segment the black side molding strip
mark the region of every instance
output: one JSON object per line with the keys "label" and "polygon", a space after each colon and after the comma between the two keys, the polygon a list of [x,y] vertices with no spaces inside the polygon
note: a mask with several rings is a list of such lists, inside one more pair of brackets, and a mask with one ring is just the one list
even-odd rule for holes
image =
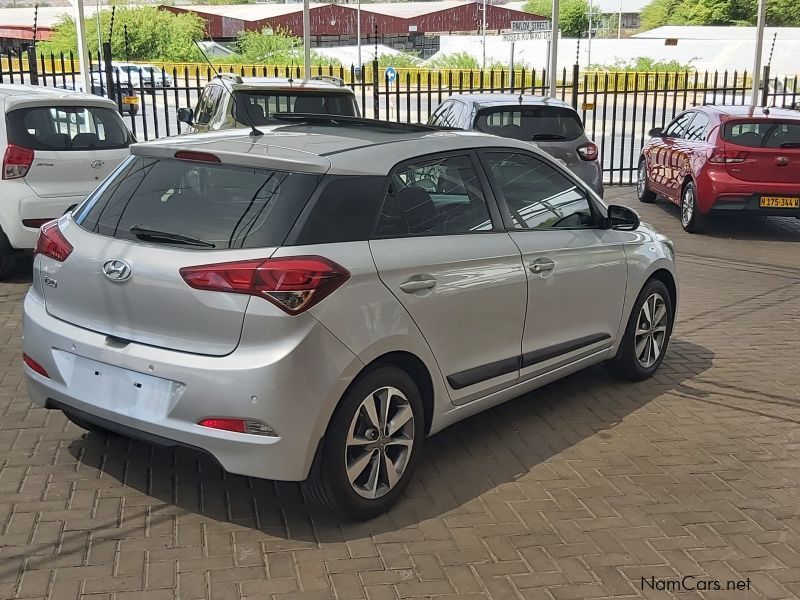
{"label": "black side molding strip", "polygon": [[520,366],[520,357],[518,356],[476,367],[457,373],[447,376],[448,383],[455,391],[471,385],[519,370]]}
{"label": "black side molding strip", "polygon": [[522,356],[521,367],[523,368],[555,358],[561,355],[570,353],[580,349],[611,338],[610,334],[604,333],[602,334],[595,334],[567,342],[562,343],[552,346],[527,353]]}
{"label": "black side molding strip", "polygon": [[558,357],[611,338],[609,334],[595,334],[527,353],[523,355],[502,360],[472,368],[447,376],[447,380],[452,389],[458,390],[471,385],[510,373],[517,370]]}

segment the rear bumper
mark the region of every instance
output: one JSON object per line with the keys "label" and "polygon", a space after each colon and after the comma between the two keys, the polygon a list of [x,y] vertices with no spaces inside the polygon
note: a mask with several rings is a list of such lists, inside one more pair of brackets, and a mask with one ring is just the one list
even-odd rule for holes
{"label": "rear bumper", "polygon": [[2,182],[4,189],[0,203],[0,226],[14,249],[23,250],[30,250],[35,247],[39,232],[39,227],[27,227],[23,224],[24,220],[54,219],[60,217],[71,206],[84,201],[85,195],[41,198],[22,180]]}
{"label": "rear bumper", "polygon": [[782,216],[796,216],[800,213],[799,209],[775,208],[760,208],[759,203],[760,196],[777,196],[800,197],[800,184],[796,183],[755,182],[743,181],[730,176],[725,170],[707,169],[700,174],[697,180],[698,190],[698,204],[702,214],[722,212],[739,212],[751,214]]}
{"label": "rear bumper", "polygon": [[[48,372],[47,378],[24,366],[29,396],[37,405],[68,411],[117,432],[160,445],[193,447],[210,455],[230,473],[269,479],[298,481],[306,478],[319,441],[341,396],[360,368],[361,362],[338,340],[308,314],[309,326],[302,339],[276,344],[265,341],[260,348],[244,335],[239,348],[227,356],[215,357],[190,354],[132,343],[122,346],[110,343],[103,334],[79,328],[48,315],[35,282],[25,299],[23,315],[23,350]],[[171,392],[153,399],[121,405],[101,392],[102,386],[86,386],[63,357],[73,355],[130,371],[134,377],[155,378],[172,384]],[[229,432],[200,426],[196,422],[209,417],[247,418],[260,420],[278,433],[276,437]]]}
{"label": "rear bumper", "polygon": [[[800,207],[796,208],[765,208],[760,206],[760,198],[764,195],[788,195],[770,191],[763,194],[752,194],[746,197],[730,196],[720,196],[713,205],[710,212],[713,214],[740,214],[768,216],[800,217]],[[800,197],[800,189],[791,196],[794,197]]]}

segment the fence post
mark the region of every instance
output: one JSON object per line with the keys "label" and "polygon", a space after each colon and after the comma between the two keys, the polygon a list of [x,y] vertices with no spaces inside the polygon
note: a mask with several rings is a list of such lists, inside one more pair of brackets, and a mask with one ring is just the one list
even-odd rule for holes
{"label": "fence post", "polygon": [[763,83],[761,103],[761,107],[766,107],[768,103],[769,99],[769,87],[770,69],[770,65],[768,64],[763,67]]}
{"label": "fence post", "polygon": [[580,69],[579,65],[577,62],[573,65],[572,74],[572,105],[573,109],[578,110],[578,101]]}
{"label": "fence post", "polygon": [[113,70],[111,58],[111,46],[110,42],[104,42],[102,46],[104,65],[104,69],[106,81],[107,93],[109,99],[116,101],[116,98],[114,82]]}
{"label": "fence post", "polygon": [[[35,46],[31,45],[27,50],[27,56],[29,69],[30,85],[39,85],[38,72],[38,66],[36,56]],[[20,71],[23,71],[22,66],[20,63]]]}
{"label": "fence post", "polygon": [[379,85],[380,81],[379,70],[379,62],[376,54],[376,58],[373,61],[372,67],[373,75],[373,110],[375,119],[379,119]]}

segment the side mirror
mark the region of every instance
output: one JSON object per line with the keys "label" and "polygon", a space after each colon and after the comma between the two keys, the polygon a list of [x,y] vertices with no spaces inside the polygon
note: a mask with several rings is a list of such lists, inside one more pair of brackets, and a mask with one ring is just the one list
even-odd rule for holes
{"label": "side mirror", "polygon": [[664,133],[663,128],[657,127],[652,129],[647,133],[651,137],[657,138],[664,137]]}
{"label": "side mirror", "polygon": [[192,108],[179,108],[177,113],[177,117],[178,121],[189,125],[193,124],[193,117],[194,117]]}
{"label": "side mirror", "polygon": [[625,231],[632,231],[637,229],[640,224],[640,220],[638,214],[633,210],[627,207],[618,205],[609,205],[607,211],[608,219],[611,229]]}

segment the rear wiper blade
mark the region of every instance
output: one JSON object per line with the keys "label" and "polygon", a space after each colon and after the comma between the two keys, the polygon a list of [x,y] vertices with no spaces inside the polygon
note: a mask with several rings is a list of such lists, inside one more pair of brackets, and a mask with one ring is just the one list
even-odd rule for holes
{"label": "rear wiper blade", "polygon": [[191,237],[176,233],[161,231],[144,227],[140,225],[135,225],[128,230],[139,239],[157,240],[168,243],[184,244],[188,245],[211,248],[216,248],[215,244],[198,238]]}
{"label": "rear wiper blade", "polygon": [[557,134],[540,133],[532,135],[534,136],[530,139],[534,141],[539,140],[539,141],[550,140],[556,141],[557,140],[565,140],[566,138],[565,136]]}

